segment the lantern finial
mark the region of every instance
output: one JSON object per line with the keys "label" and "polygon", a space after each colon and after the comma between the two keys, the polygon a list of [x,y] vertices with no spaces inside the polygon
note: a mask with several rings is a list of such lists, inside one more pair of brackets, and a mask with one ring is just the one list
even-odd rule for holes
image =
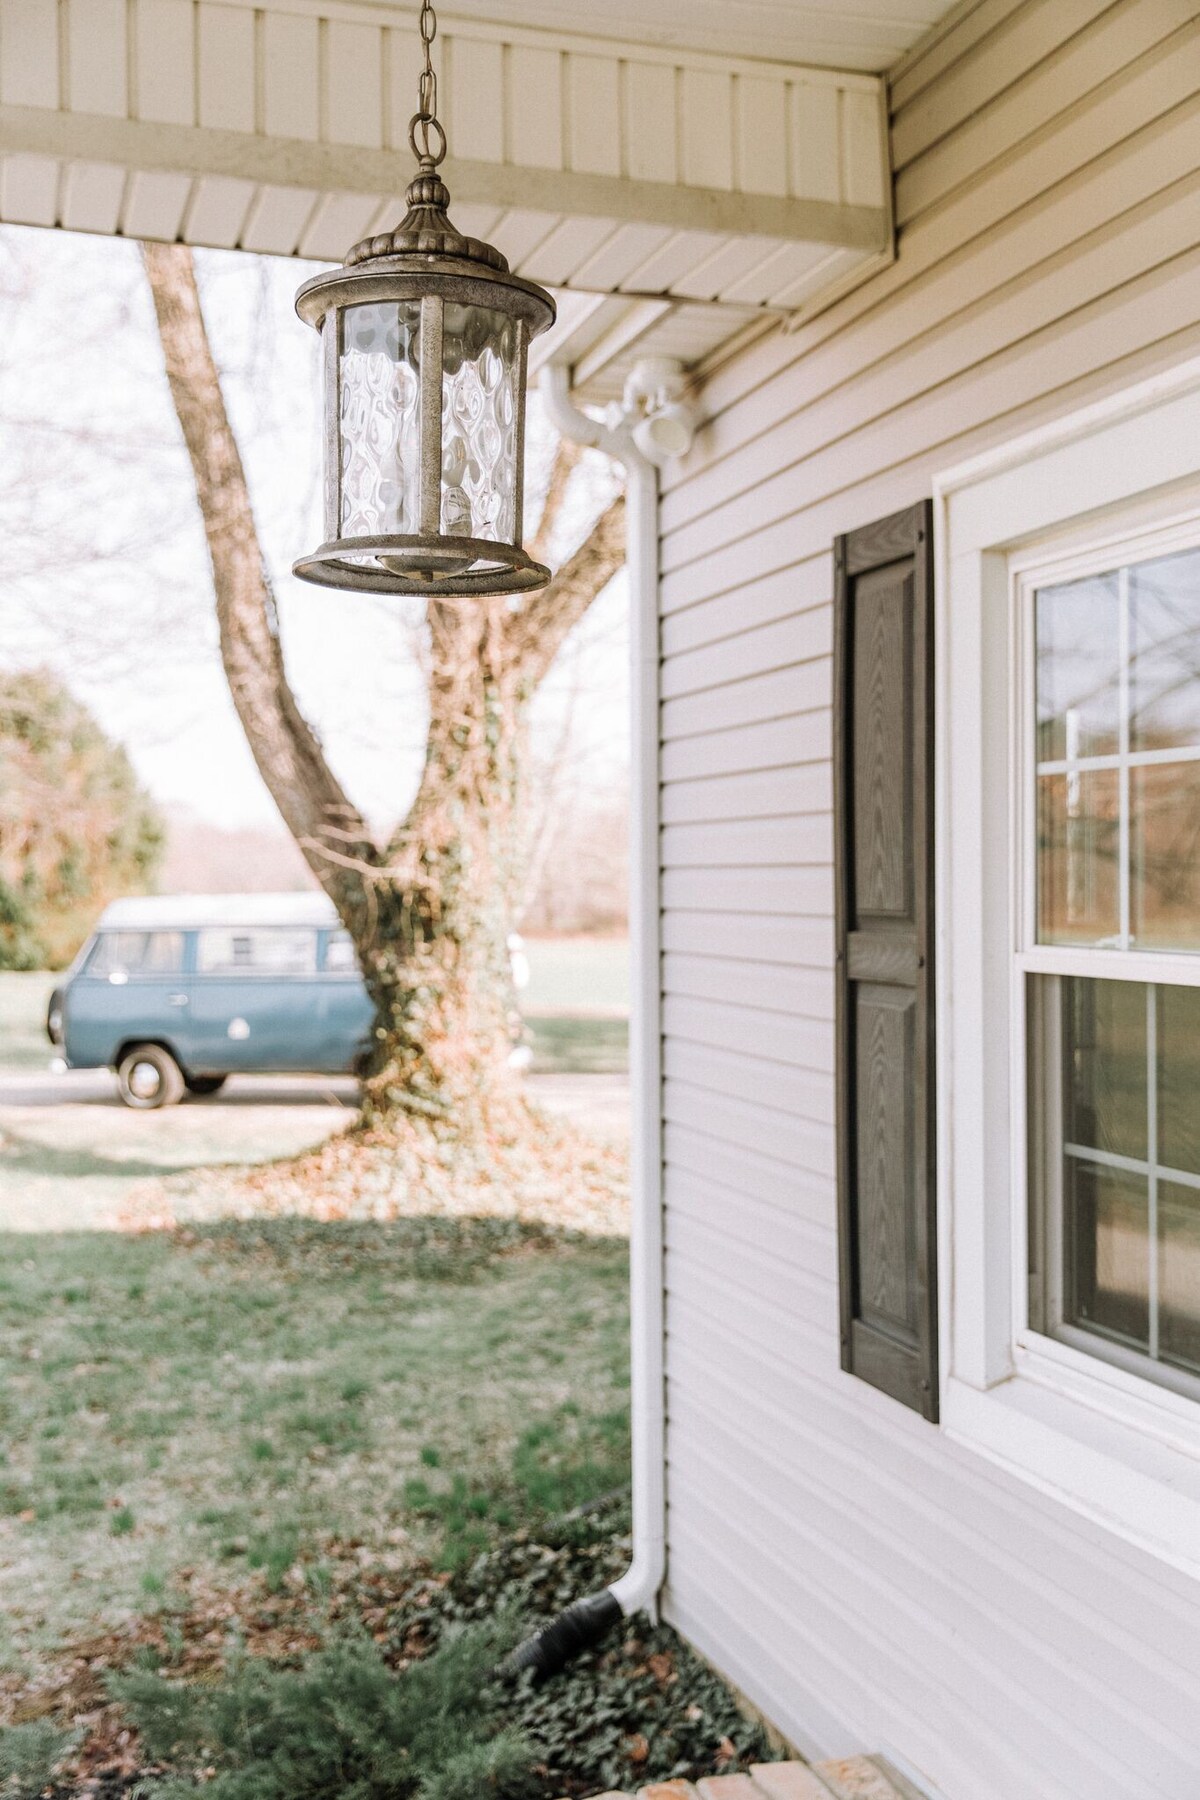
{"label": "lantern finial", "polygon": [[437,85],[430,52],[437,28],[433,7],[425,0],[419,21],[425,58],[409,140],[419,165],[406,194],[408,212],[399,226],[353,245],[341,268],[314,277],[297,294],[297,312],[321,332],[324,347],[326,543],[293,566],[296,575],[329,586],[447,598],[536,590],[550,575],[522,549],[524,428],[528,342],[555,321],[554,301],[542,288],[513,274],[499,249],[458,232],[448,216],[450,194],[438,171],[448,147],[437,113]]}

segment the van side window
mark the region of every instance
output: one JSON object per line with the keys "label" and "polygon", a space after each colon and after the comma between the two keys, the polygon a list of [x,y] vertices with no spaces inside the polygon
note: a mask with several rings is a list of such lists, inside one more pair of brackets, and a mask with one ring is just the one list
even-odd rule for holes
{"label": "van side window", "polygon": [[344,931],[335,931],[330,934],[326,943],[324,966],[325,972],[334,972],[338,973],[357,972],[358,967],[352,941],[348,933]]}
{"label": "van side window", "polygon": [[145,932],[131,931],[102,932],[87,966],[87,975],[100,977],[171,974],[179,973],[183,966],[183,933],[167,931]]}
{"label": "van side window", "polygon": [[198,936],[197,969],[200,974],[250,974],[301,975],[316,971],[316,932],[311,928],[266,927],[258,928],[221,927],[201,930]]}

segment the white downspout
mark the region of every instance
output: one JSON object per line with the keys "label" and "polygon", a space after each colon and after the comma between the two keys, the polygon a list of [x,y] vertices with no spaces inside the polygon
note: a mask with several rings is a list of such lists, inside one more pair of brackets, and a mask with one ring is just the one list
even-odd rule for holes
{"label": "white downspout", "polygon": [[[542,371],[541,393],[549,420],[565,438],[600,449],[622,464],[626,474],[626,556],[629,591],[632,737],[631,896],[630,921],[631,973],[630,1063],[632,1120],[631,1309],[631,1379],[633,1559],[627,1571],[607,1590],[625,1616],[646,1608],[655,1616],[666,1567],[664,1296],[661,1116],[659,789],[659,469],[635,440],[635,435],[663,460],[667,458],[646,430],[647,418],[634,402],[651,398],[655,387],[632,376],[622,413],[605,421],[580,411],[570,399],[570,373],[553,364]],[[672,453],[686,447],[678,418],[683,409],[672,404]],[[646,371],[661,383],[661,366]]]}

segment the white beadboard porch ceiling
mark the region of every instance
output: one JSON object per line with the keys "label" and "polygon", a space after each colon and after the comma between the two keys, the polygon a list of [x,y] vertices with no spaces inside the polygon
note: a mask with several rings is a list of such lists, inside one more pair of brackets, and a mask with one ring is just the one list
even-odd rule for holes
{"label": "white beadboard porch ceiling", "polygon": [[[635,357],[652,352],[702,364],[731,339],[778,312],[813,312],[892,257],[892,228],[883,82],[879,74],[951,7],[943,0],[865,0],[854,12],[809,0],[625,0],[610,10],[586,0],[462,0],[439,21],[440,101],[453,155],[444,168],[459,228],[496,241],[515,269],[559,291],[561,320],[538,354],[573,366],[579,390],[600,400],[617,391]],[[337,261],[357,238],[397,222],[412,160],[406,143],[420,50],[414,13],[377,0],[0,0],[0,220]]]}

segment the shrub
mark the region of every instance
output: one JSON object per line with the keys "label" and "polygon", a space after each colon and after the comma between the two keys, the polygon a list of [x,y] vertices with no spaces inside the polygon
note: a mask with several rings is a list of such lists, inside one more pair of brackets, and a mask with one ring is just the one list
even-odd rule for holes
{"label": "shrub", "polygon": [[191,1800],[201,1789],[207,1800],[400,1800],[519,1800],[530,1791],[531,1749],[519,1733],[498,1725],[495,1709],[484,1703],[492,1673],[512,1634],[490,1624],[449,1635],[434,1654],[396,1676],[374,1644],[363,1637],[348,1637],[306,1658],[300,1669],[282,1669],[243,1655],[232,1658],[222,1679],[211,1686],[181,1684],[156,1672],[135,1671],[112,1678],[112,1690],[139,1729],[148,1755],[182,1772],[144,1781],[137,1791],[148,1800]]}

